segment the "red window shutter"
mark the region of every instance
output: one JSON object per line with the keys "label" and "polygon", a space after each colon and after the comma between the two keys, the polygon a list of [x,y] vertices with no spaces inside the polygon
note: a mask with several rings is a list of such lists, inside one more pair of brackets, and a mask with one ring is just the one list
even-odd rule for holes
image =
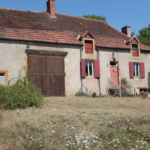
{"label": "red window shutter", "polygon": [[93,54],[93,45],[92,41],[86,40],[85,41],[85,53]]}
{"label": "red window shutter", "polygon": [[134,77],[134,73],[133,62],[129,62],[129,66],[130,78],[133,78]]}
{"label": "red window shutter", "polygon": [[144,63],[140,63],[141,74],[141,78],[145,78],[145,68]]}
{"label": "red window shutter", "polygon": [[95,77],[100,77],[100,69],[99,60],[95,60],[94,63],[94,69]]}
{"label": "red window shutter", "polygon": [[85,59],[81,59],[81,77],[85,77],[86,76],[85,67]]}
{"label": "red window shutter", "polygon": [[134,44],[132,44],[132,56],[138,56],[138,45]]}

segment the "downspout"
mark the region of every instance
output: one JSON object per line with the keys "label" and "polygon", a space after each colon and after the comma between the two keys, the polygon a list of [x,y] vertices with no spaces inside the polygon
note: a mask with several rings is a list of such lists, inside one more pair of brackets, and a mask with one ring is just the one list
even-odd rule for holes
{"label": "downspout", "polygon": [[[100,95],[102,95],[101,90],[101,77],[99,77],[99,91]],[[99,47],[97,47],[98,51],[98,59],[100,63],[100,51]]]}
{"label": "downspout", "polygon": [[[83,79],[81,75],[81,92],[83,92]],[[80,61],[82,59],[82,55],[83,45],[80,50]]]}

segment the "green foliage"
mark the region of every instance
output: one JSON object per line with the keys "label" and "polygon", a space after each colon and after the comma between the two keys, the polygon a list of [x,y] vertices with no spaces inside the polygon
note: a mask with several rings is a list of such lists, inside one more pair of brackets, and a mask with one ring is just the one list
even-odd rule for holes
{"label": "green foliage", "polygon": [[135,32],[132,32],[131,35],[131,37],[135,35]]}
{"label": "green foliage", "polygon": [[85,18],[89,18],[98,20],[102,20],[106,22],[106,17],[103,17],[99,15],[100,16],[92,15],[88,15],[90,14],[82,16]]}
{"label": "green foliage", "polygon": [[79,91],[74,95],[77,96],[89,96],[89,94],[81,91]]}
{"label": "green foliage", "polygon": [[131,91],[132,86],[130,82],[125,78],[122,78],[121,81],[121,89],[124,90]]}
{"label": "green foliage", "polygon": [[41,90],[36,87],[36,85],[31,82],[28,81],[27,78],[28,77],[22,78],[21,79],[20,72],[18,78],[14,84],[10,85],[10,83],[9,81],[9,86],[6,86],[0,85],[0,107],[6,109],[12,109],[23,108],[35,106],[36,107],[40,107],[43,103],[43,98],[41,94]]}
{"label": "green foliage", "polygon": [[150,25],[147,27],[145,27],[139,31],[139,35],[138,38],[142,44],[144,44],[150,47]]}

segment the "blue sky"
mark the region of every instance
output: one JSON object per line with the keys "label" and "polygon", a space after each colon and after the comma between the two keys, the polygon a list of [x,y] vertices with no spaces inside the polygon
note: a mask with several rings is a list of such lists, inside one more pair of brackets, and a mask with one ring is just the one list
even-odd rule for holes
{"label": "blue sky", "polygon": [[[106,21],[112,26],[119,30],[123,27],[127,25],[131,26],[131,31],[136,33],[137,36],[139,30],[144,27],[149,25],[150,23],[150,16],[149,18],[150,12],[150,0],[55,0],[56,10],[57,13],[67,14],[69,15],[78,16],[82,16],[85,14],[89,14],[100,15],[104,17],[106,17]],[[34,11],[45,11],[46,9],[46,1],[48,0],[1,0],[0,7],[14,8],[19,9]]]}

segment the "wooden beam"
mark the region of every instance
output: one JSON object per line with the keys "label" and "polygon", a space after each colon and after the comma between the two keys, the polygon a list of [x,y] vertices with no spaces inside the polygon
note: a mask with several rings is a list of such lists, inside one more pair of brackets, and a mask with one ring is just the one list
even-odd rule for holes
{"label": "wooden beam", "polygon": [[36,55],[43,55],[56,56],[60,56],[65,57],[68,53],[69,52],[64,52],[54,51],[50,51],[40,50],[36,50],[26,49],[25,52],[29,55],[33,54]]}

